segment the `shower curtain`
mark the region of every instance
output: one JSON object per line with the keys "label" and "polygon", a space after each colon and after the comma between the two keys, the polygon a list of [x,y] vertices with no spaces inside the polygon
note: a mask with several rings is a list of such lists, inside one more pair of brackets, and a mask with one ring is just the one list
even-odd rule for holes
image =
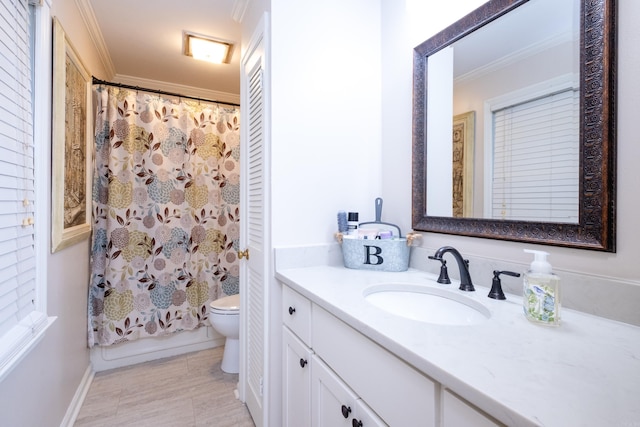
{"label": "shower curtain", "polygon": [[98,345],[106,346],[149,336],[161,336],[184,330],[192,330],[207,324],[207,306],[210,301],[239,291],[239,269],[237,257],[239,231],[239,109],[231,106],[168,97],[111,86],[95,85],[97,99],[92,216],[93,229],[89,302],[89,346]]}

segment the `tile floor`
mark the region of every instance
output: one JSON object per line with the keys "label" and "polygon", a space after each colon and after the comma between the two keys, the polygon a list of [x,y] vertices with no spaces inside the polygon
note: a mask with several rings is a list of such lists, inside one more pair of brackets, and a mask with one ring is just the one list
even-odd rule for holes
{"label": "tile floor", "polygon": [[198,427],[202,426],[223,427],[255,427],[251,417],[245,405],[235,398],[234,391],[237,387],[238,375],[225,373],[220,369],[223,347],[210,349],[97,373],[94,379],[73,427]]}

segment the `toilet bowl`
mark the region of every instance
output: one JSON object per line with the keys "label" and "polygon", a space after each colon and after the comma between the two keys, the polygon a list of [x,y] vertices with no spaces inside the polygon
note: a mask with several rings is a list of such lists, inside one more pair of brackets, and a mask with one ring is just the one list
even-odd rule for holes
{"label": "toilet bowl", "polygon": [[212,301],[209,305],[209,319],[212,326],[217,332],[226,337],[221,368],[224,372],[231,373],[239,373],[239,318],[240,300],[239,293],[235,295],[228,296]]}

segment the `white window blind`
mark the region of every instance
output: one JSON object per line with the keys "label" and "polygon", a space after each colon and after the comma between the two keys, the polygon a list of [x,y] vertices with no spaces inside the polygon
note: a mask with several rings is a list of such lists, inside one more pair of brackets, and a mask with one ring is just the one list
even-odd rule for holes
{"label": "white window blind", "polygon": [[494,157],[492,187],[492,217],[502,219],[578,223],[579,171],[579,93],[572,89],[562,91],[498,110],[493,112]]}
{"label": "white window blind", "polygon": [[36,256],[34,234],[34,154],[33,121],[31,20],[32,12],[27,0],[3,0],[0,5],[0,379],[17,362],[48,325],[46,315],[36,310]]}

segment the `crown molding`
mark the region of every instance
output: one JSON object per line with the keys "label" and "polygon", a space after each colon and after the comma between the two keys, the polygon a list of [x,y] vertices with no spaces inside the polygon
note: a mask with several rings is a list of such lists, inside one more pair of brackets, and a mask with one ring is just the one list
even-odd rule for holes
{"label": "crown molding", "polygon": [[232,11],[232,18],[237,22],[241,24],[247,9],[248,8],[249,0],[235,0],[234,3]]}
{"label": "crown molding", "polygon": [[579,34],[574,34],[570,32],[565,32],[524,47],[505,56],[491,63],[479,67],[455,78],[454,83],[457,84],[472,81],[493,73],[501,69],[509,66],[529,57],[565,43],[571,42],[575,39],[579,39]]}
{"label": "crown molding", "polygon": [[112,61],[106,44],[103,37],[99,26],[92,7],[88,0],[75,0],[76,4],[100,59],[104,67],[106,74],[106,80],[111,80],[115,74],[115,68]]}
{"label": "crown molding", "polygon": [[211,90],[184,85],[138,77],[118,74],[110,81],[132,86],[139,87],[142,92],[145,88],[151,91],[157,90],[180,94],[188,96],[226,103],[240,104],[240,95],[231,93]]}

